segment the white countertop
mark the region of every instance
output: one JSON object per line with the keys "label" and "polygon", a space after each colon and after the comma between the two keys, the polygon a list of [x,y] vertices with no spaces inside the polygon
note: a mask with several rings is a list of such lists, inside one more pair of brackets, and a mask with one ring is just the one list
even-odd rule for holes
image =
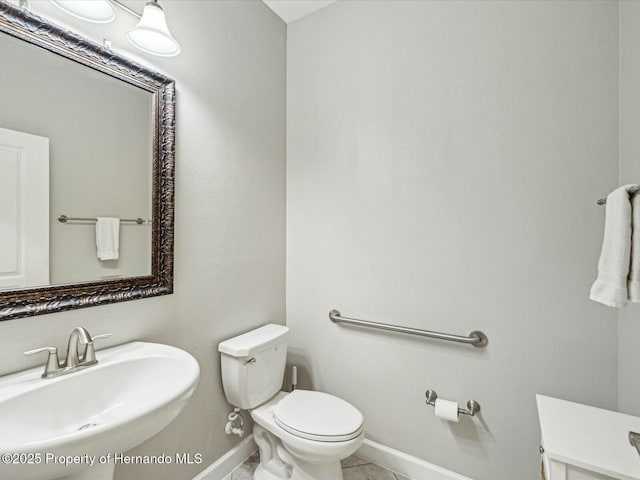
{"label": "white countertop", "polygon": [[558,399],[541,395],[536,395],[539,418],[545,455],[555,460],[609,476],[625,480],[640,480],[640,456],[634,447],[630,445],[628,438],[629,431],[640,432],[640,417],[633,416]]}

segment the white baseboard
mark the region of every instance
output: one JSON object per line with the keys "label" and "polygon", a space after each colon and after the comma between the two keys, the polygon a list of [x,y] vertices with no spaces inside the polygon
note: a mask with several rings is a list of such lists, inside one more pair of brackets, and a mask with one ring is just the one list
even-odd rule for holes
{"label": "white baseboard", "polygon": [[[414,480],[474,480],[470,478],[443,468],[402,452],[373,441],[366,439],[355,455],[390,470],[408,477]],[[234,469],[244,462],[244,460],[256,451],[257,447],[251,434],[197,476],[192,480],[225,480]]]}
{"label": "white baseboard", "polygon": [[370,440],[365,439],[363,444],[355,455],[392,471],[406,476],[414,480],[474,480],[470,478],[443,468],[407,454]]}
{"label": "white baseboard", "polygon": [[257,450],[257,446],[253,439],[253,434],[251,434],[235,446],[192,480],[223,480],[237,467],[244,462],[244,460]]}

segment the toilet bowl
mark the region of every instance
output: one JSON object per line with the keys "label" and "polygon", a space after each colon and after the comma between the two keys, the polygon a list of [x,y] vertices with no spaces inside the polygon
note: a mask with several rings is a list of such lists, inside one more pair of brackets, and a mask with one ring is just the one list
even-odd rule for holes
{"label": "toilet bowl", "polygon": [[354,453],[362,444],[364,437],[363,417],[357,408],[344,400],[326,393],[306,390],[280,391],[285,367],[288,328],[280,325],[267,325],[221,343],[218,348],[221,353],[223,385],[227,399],[232,405],[249,411],[254,421],[254,438],[260,450],[260,463],[254,475],[255,480],[339,480],[343,479],[340,461]]}
{"label": "toilet bowl", "polygon": [[[263,431],[254,427],[254,436],[260,449],[262,468],[271,473],[282,471],[282,464],[291,465],[293,471],[290,476],[283,476],[275,478],[290,478],[294,480],[334,480],[342,478],[340,461],[354,453],[362,444],[364,437],[363,418],[361,413],[350,404],[339,398],[325,393],[300,390],[291,393],[281,392],[269,401],[250,411],[254,421]],[[258,480],[274,478],[267,476],[262,478],[260,470],[254,478]],[[269,435],[277,439],[276,443],[271,443],[272,439]],[[280,443],[285,449],[277,450]]]}

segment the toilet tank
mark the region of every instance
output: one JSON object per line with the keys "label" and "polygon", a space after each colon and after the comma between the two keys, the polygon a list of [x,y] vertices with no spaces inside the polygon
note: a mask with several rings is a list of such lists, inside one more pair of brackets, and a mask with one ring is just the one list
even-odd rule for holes
{"label": "toilet tank", "polygon": [[223,385],[226,398],[229,403],[242,409],[252,409],[264,403],[281,390],[286,360],[287,344],[289,329],[283,325],[269,324],[219,343],[218,350],[221,354],[221,368]]}

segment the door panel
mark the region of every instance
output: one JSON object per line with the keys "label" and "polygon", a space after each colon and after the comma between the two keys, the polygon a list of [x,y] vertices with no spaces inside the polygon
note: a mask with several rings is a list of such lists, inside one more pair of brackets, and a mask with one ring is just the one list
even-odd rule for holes
{"label": "door panel", "polygon": [[37,136],[0,128],[0,289],[49,285],[49,139]]}

